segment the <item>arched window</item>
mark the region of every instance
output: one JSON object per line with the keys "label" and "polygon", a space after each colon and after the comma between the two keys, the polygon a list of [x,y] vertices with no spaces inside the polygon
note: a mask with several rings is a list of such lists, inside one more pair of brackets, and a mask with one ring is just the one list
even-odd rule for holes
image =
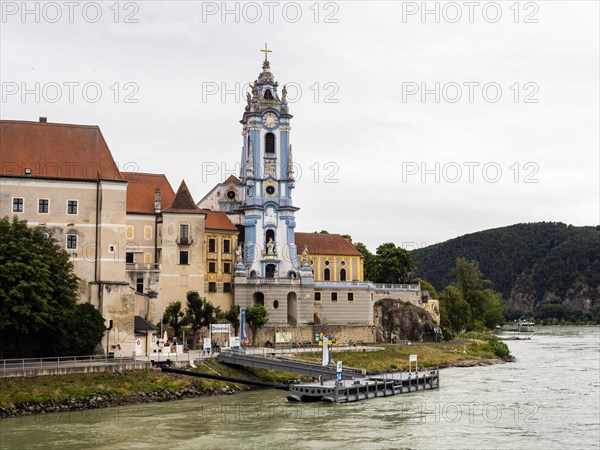
{"label": "arched window", "polygon": [[346,271],[343,267],[340,271],[340,281],[346,281]]}
{"label": "arched window", "polygon": [[324,271],[324,280],[326,281],[330,281],[330,269],[328,268],[327,267]]}
{"label": "arched window", "polygon": [[267,133],[265,136],[265,150],[266,154],[273,156],[275,155],[275,137],[273,133]]}
{"label": "arched window", "polygon": [[275,276],[276,266],[273,264],[267,264],[266,267],[266,272],[265,274],[266,278],[274,278]]}
{"label": "arched window", "polygon": [[268,89],[265,91],[264,98],[267,100],[273,100],[273,96],[271,92],[272,91]]}

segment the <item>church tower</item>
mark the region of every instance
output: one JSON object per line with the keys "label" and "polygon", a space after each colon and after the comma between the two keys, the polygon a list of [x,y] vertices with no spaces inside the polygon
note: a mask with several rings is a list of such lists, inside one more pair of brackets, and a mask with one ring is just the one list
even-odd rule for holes
{"label": "church tower", "polygon": [[241,244],[237,251],[234,280],[234,302],[242,308],[248,308],[256,304],[264,305],[269,315],[268,326],[305,324],[314,320],[314,278],[306,252],[302,254],[302,262],[298,261],[294,232],[296,226],[295,213],[299,208],[294,207],[292,197],[295,182],[290,137],[290,122],[293,117],[289,114],[285,85],[280,91],[279,86],[270,70],[269,51],[265,44],[265,58],[258,79],[252,83],[252,90],[247,96],[247,102],[241,123],[243,140],[239,192],[241,196],[239,210],[244,231],[243,250]]}
{"label": "church tower", "polygon": [[299,209],[293,206],[292,195],[294,184],[294,175],[290,137],[290,122],[292,117],[289,113],[286,97],[286,86],[279,93],[279,86],[270,70],[268,55],[271,51],[265,46],[265,58],[258,79],[252,83],[252,93],[247,93],[247,104],[241,121],[243,141],[241,175],[243,223],[245,231],[244,254],[244,262],[250,278],[274,278],[297,277],[300,269],[297,260],[297,250],[294,242],[295,212]]}

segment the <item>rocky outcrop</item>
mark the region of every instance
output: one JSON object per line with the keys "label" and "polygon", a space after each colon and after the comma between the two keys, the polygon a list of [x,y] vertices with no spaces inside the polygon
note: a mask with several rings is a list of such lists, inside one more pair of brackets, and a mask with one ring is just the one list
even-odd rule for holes
{"label": "rocky outcrop", "polygon": [[375,303],[374,310],[374,321],[376,337],[377,342],[389,342],[394,339],[416,341],[428,341],[433,340],[435,335],[434,330],[437,326],[431,314],[423,309],[408,302],[394,299],[383,299]]}

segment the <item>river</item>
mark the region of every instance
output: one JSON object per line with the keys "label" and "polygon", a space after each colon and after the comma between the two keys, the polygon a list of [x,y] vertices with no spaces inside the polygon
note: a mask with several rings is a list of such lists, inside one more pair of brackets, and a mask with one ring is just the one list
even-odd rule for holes
{"label": "river", "polygon": [[541,327],[532,340],[507,342],[517,362],[492,366],[443,369],[440,376],[440,389],[340,405],[288,403],[282,391],[252,391],[237,395],[205,398],[113,408],[7,419],[0,422],[0,449],[146,449],[319,448],[372,449],[379,448],[456,449],[461,448],[596,449],[600,447],[600,327]]}

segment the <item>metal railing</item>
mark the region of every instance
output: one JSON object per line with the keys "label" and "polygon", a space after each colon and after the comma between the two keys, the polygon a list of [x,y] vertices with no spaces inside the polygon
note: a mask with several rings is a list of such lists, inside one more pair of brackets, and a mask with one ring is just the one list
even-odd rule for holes
{"label": "metal railing", "polygon": [[135,361],[132,357],[112,357],[109,355],[89,355],[85,356],[52,357],[40,358],[5,359],[0,361],[0,373],[19,370],[59,369],[66,368],[70,368],[94,365],[116,365]]}
{"label": "metal railing", "polygon": [[160,264],[158,263],[151,263],[147,264],[143,263],[126,263],[126,270],[129,271],[156,271],[160,270]]}
{"label": "metal railing", "polygon": [[300,284],[300,280],[298,278],[282,277],[267,277],[263,278],[248,278],[246,281],[247,284]]}

